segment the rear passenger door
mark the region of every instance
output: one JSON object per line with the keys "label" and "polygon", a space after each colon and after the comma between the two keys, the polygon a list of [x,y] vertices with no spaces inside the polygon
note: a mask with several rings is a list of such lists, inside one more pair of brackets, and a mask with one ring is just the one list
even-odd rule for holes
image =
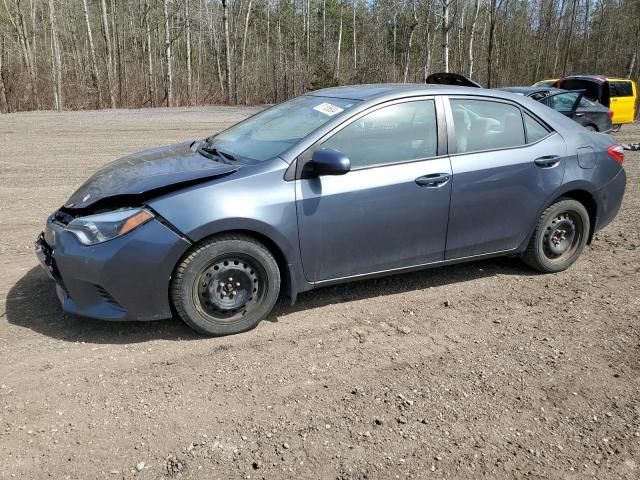
{"label": "rear passenger door", "polygon": [[515,104],[497,99],[452,96],[446,101],[449,150],[453,175],[450,212],[445,255],[446,260],[517,249],[527,240],[540,210],[553,192],[560,186],[563,178],[566,147],[564,140],[541,121]]}

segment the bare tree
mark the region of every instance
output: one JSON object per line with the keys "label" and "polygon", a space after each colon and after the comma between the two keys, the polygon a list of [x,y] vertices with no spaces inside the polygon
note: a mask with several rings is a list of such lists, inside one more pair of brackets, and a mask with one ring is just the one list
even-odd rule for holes
{"label": "bare tree", "polygon": [[243,89],[244,102],[247,103],[247,84],[245,71],[245,67],[246,49],[248,34],[249,25],[251,9],[252,5],[252,0],[249,0],[245,18],[244,31],[242,43],[241,62],[241,77],[242,81]]}
{"label": "bare tree", "polygon": [[343,3],[341,3],[340,6],[339,28],[337,45],[337,49],[335,65],[334,74],[334,78],[339,78],[340,64],[340,59],[342,39],[343,25]]}
{"label": "bare tree", "polygon": [[149,99],[150,106],[155,108],[156,96],[154,70],[153,61],[150,16],[151,7],[150,0],[146,0],[144,14],[146,35],[147,63],[147,92]]}
{"label": "bare tree", "polygon": [[353,12],[353,20],[352,24],[353,36],[353,67],[355,71],[357,68],[357,45],[356,22],[356,12],[357,0],[352,0]]}
{"label": "bare tree", "polygon": [[413,15],[411,23],[409,25],[409,33],[407,43],[405,58],[405,65],[403,78],[403,82],[407,83],[410,65],[411,53],[412,48],[413,44],[413,38],[415,30],[418,25],[418,20],[415,0],[412,0]]}
{"label": "bare tree", "polygon": [[91,77],[94,88],[96,92],[96,108],[100,108],[102,103],[100,79],[93,37],[87,4],[87,0],[82,0],[87,38],[91,63]]}
{"label": "bare tree", "polygon": [[56,19],[54,1],[52,0],[48,0],[50,26],[51,28],[51,58],[52,68],[54,100],[54,107],[56,111],[60,111],[63,109],[62,74],[61,57],[59,44],[57,23]]}
{"label": "bare tree", "polygon": [[224,41],[225,49],[225,58],[226,64],[225,64],[227,99],[227,103],[232,104],[233,94],[232,75],[231,66],[232,62],[231,55],[231,48],[229,31],[229,27],[227,7],[227,0],[222,0],[223,14]]}
{"label": "bare tree", "polygon": [[468,48],[467,63],[467,75],[469,78],[473,78],[474,56],[474,43],[475,33],[480,6],[480,0],[475,0],[473,18],[471,24],[469,36]]}
{"label": "bare tree", "polygon": [[[38,86],[37,85],[38,82],[36,70],[36,63],[33,46],[35,43],[35,29],[33,29],[33,35],[31,39],[27,29],[21,7],[20,0],[16,0],[15,5],[15,9],[10,9],[6,0],[2,0],[9,20],[13,28],[16,33],[21,50],[22,57],[29,80],[29,84],[31,96],[31,104],[34,109],[39,108]],[[35,23],[35,14],[34,19],[33,23]]]}
{"label": "bare tree", "polygon": [[193,101],[192,94],[192,61],[191,54],[192,56],[191,45],[191,26],[189,6],[189,0],[185,0],[185,32],[186,36],[185,40],[186,44],[186,52],[187,74],[187,104],[191,105]]}
{"label": "bare tree", "polygon": [[173,82],[172,59],[172,40],[170,34],[168,7],[168,0],[163,0],[164,35],[165,51],[165,100],[167,106],[173,106]]}
{"label": "bare tree", "polygon": [[5,40],[3,33],[0,37],[0,113],[9,113],[9,107],[6,94],[6,90],[4,78],[5,78],[5,73],[3,60],[5,49]]}
{"label": "bare tree", "polygon": [[104,40],[105,44],[106,60],[107,78],[110,104],[110,108],[116,108],[116,103],[114,91],[112,66],[113,60],[111,38],[109,30],[109,23],[107,15],[106,2],[105,0],[100,0],[101,2],[102,23]]}
{"label": "bare tree", "polygon": [[443,51],[443,72],[449,72],[449,33],[451,29],[453,24],[450,20],[450,9],[452,5],[457,1],[455,0],[439,0],[441,5],[442,11],[441,15],[442,21],[442,35],[443,41],[442,45]]}

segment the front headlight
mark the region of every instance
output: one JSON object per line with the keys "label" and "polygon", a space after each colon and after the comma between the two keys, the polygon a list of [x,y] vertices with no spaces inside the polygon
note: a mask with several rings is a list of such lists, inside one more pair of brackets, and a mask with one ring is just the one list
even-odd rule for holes
{"label": "front headlight", "polygon": [[94,245],[120,236],[142,225],[153,218],[153,214],[146,210],[139,208],[133,209],[126,209],[105,213],[76,218],[67,225],[66,229],[75,235],[82,244],[86,245]]}

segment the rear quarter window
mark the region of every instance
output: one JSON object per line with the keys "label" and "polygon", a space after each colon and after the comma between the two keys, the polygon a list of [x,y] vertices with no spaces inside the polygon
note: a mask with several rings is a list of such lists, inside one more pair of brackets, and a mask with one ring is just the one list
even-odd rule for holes
{"label": "rear quarter window", "polygon": [[524,115],[526,134],[526,139],[528,144],[536,142],[547,136],[550,132],[550,130],[540,122],[529,114],[524,111]]}

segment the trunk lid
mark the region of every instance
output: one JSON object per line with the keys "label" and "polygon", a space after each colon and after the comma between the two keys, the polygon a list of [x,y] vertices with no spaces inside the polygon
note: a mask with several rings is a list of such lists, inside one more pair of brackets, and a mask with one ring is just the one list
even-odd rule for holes
{"label": "trunk lid", "polygon": [[425,83],[430,84],[448,85],[457,86],[471,87],[478,88],[482,88],[482,86],[476,82],[462,75],[454,73],[446,72],[441,72],[437,73],[433,73],[426,78]]}

